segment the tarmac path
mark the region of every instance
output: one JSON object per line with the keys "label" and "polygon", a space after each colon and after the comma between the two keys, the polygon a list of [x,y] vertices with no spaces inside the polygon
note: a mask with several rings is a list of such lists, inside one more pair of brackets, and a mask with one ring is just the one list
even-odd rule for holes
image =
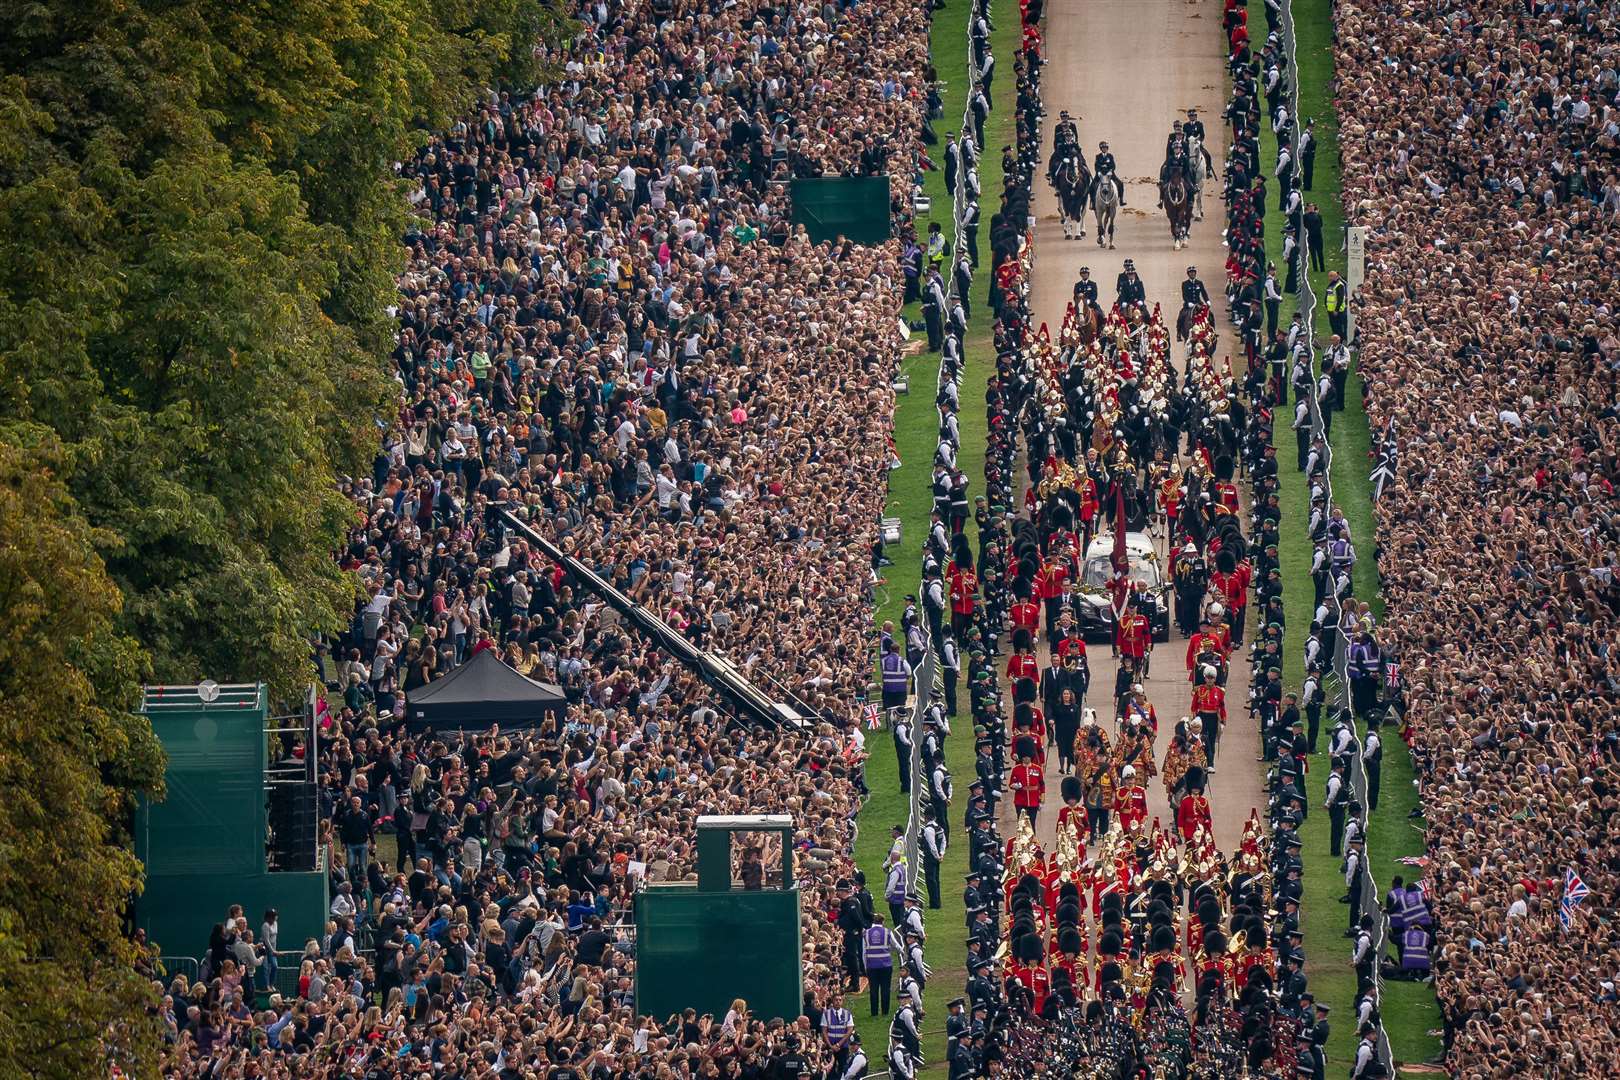
{"label": "tarmac path", "polygon": [[[1042,169],[1036,180],[1034,257],[1031,299],[1035,325],[1047,324],[1055,338],[1082,266],[1089,267],[1105,309],[1113,303],[1115,281],[1126,258],[1132,259],[1144,283],[1148,305],[1161,304],[1166,323],[1173,326],[1188,265],[1196,266],[1214,302],[1224,356],[1236,340],[1223,301],[1225,251],[1221,235],[1225,218],[1219,183],[1213,176],[1205,183],[1203,220],[1194,222],[1188,247],[1175,251],[1163,211],[1157,210],[1157,176],[1172,123],[1195,107],[1207,130],[1217,174],[1223,171],[1228,129],[1221,119],[1227,89],[1219,3],[1199,0],[1047,0],[1044,34],[1048,61],[1041,76],[1044,107]],[[1089,165],[1100,141],[1108,142],[1128,189],[1112,250],[1098,248],[1090,218],[1085,240],[1065,240],[1058,216],[1058,199],[1043,175],[1061,109],[1072,115]],[[1233,652],[1227,695],[1229,720],[1220,741],[1218,765],[1207,786],[1220,850],[1235,853],[1251,808],[1264,808],[1259,731],[1247,712],[1249,667],[1246,645]],[[1160,766],[1176,721],[1190,713],[1191,686],[1185,664],[1186,641],[1172,624],[1170,641],[1156,645],[1145,688],[1160,722],[1153,755]],[[1118,668],[1107,644],[1094,642],[1088,649],[1093,688],[1086,703],[1113,736],[1111,692]],[[1051,850],[1062,800],[1056,753],[1048,752],[1047,793],[1036,831],[1044,849]],[[1173,829],[1174,815],[1159,778],[1147,782],[1150,817]],[[1001,802],[1003,836],[1012,836],[1010,797]],[[1185,348],[1177,343],[1173,359],[1178,373],[1185,367]]]}

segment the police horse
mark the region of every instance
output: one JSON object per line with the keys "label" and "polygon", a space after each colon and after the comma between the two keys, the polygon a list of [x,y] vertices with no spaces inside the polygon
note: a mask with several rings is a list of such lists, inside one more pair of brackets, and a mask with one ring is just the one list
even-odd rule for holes
{"label": "police horse", "polygon": [[1071,152],[1058,165],[1053,178],[1053,182],[1059,199],[1059,214],[1065,239],[1081,239],[1085,238],[1084,218],[1088,196],[1092,185],[1092,177],[1081,156]]}
{"label": "police horse", "polygon": [[1168,218],[1175,249],[1180,250],[1188,242],[1193,211],[1194,189],[1188,175],[1188,170],[1182,162],[1167,166],[1166,175],[1161,181],[1160,188],[1161,199]]}
{"label": "police horse", "polygon": [[1202,202],[1202,192],[1208,173],[1203,147],[1201,139],[1195,135],[1188,138],[1186,170],[1192,185],[1194,209],[1194,220],[1202,221],[1204,217]]}
{"label": "police horse", "polygon": [[1097,242],[1100,247],[1114,248],[1115,221],[1120,207],[1120,198],[1118,188],[1112,175],[1099,175],[1092,186],[1092,205],[1096,221]]}

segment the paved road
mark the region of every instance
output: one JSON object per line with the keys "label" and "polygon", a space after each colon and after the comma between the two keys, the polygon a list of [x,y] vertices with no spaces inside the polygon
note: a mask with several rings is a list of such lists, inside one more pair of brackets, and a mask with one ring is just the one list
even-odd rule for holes
{"label": "paved road", "polygon": [[[1195,222],[1188,248],[1174,250],[1164,214],[1155,209],[1157,176],[1171,124],[1195,107],[1206,125],[1217,170],[1222,170],[1226,130],[1220,118],[1227,88],[1218,2],[1205,0],[1048,0],[1045,31],[1048,61],[1043,73],[1043,164],[1050,156],[1053,129],[1063,109],[1076,119],[1081,145],[1090,160],[1100,141],[1108,141],[1127,185],[1127,205],[1117,229],[1115,250],[1098,249],[1089,222],[1086,240],[1065,240],[1058,218],[1056,197],[1042,177],[1037,182],[1032,301],[1036,324],[1047,323],[1055,337],[1081,266],[1089,266],[1105,307],[1112,303],[1114,283],[1125,258],[1132,258],[1143,280],[1149,304],[1162,303],[1167,322],[1173,322],[1187,265],[1195,265],[1216,303],[1225,346],[1234,342],[1219,294],[1224,284],[1223,209],[1216,180],[1206,183],[1204,221]],[[1248,667],[1245,652],[1235,653],[1227,691],[1230,718],[1219,748],[1219,766],[1209,785],[1218,846],[1225,852],[1235,851],[1251,808],[1263,806],[1258,730],[1247,717]],[[1186,641],[1172,628],[1172,641],[1157,646],[1146,687],[1161,723],[1154,757],[1160,764],[1175,722],[1189,712],[1191,689],[1185,667]],[[1112,732],[1110,694],[1117,668],[1105,644],[1089,648],[1095,692],[1088,701]],[[1048,756],[1048,798],[1039,819],[1038,837],[1049,850],[1055,834],[1060,785],[1055,753]],[[1175,820],[1159,779],[1148,784],[1150,812],[1169,828]],[[1186,359],[1178,344],[1174,359],[1179,372]]]}

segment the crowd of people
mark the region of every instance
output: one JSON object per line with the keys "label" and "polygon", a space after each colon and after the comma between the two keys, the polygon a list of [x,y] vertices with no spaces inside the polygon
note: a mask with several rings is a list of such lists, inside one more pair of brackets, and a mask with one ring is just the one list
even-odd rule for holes
{"label": "crowd of people", "polygon": [[1620,114],[1616,4],[1589,1],[1423,0],[1402,7],[1342,0],[1333,13],[1346,216],[1367,229],[1366,280],[1351,304],[1369,415],[1379,441],[1378,555],[1389,615],[1363,642],[1362,669],[1399,682],[1386,707],[1412,745],[1428,828],[1422,886],[1435,925],[1434,980],[1444,1022],[1447,1073],[1461,1078],[1610,1075],[1620,1068],[1615,1009],[1620,956],[1610,928],[1620,876],[1614,817],[1620,764],[1614,624],[1620,605],[1620,508],[1615,505],[1617,325],[1612,230],[1620,204],[1616,172]]}
{"label": "crowd of people", "polygon": [[[560,78],[532,93],[497,92],[400,168],[415,205],[399,299],[399,411],[372,474],[348,481],[357,521],[341,560],[365,585],[352,625],[323,659],[329,694],[317,751],[332,905],[327,931],[309,942],[280,942],[287,971],[277,974],[240,909],[221,919],[196,978],[164,978],[169,1076],[301,1076],[617,1077],[855,1075],[865,1059],[839,1000],[850,974],[838,909],[864,881],[850,858],[867,757],[863,699],[875,665],[870,612],[875,532],[884,497],[914,191],[938,102],[928,58],[928,6],[655,3],[578,4],[576,34],[549,58]],[[790,814],[803,913],[805,1010],[786,1021],[755,1018],[741,1001],[726,1016],[639,1017],[633,1000],[634,948],[624,925],[637,886],[693,878],[698,815]],[[735,723],[716,695],[490,513],[508,508],[675,629],[802,710],[805,727],[759,730]],[[426,732],[404,722],[406,696],[487,648],[521,673],[564,689],[567,713],[532,729]],[[812,241],[792,220],[784,180],[817,176],[889,175],[897,239],[875,246]],[[736,867],[744,888],[764,884],[771,858],[747,848]]]}

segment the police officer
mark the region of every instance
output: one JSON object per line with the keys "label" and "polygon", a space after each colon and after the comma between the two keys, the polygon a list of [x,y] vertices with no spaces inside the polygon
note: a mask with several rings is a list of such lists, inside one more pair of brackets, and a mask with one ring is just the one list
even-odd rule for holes
{"label": "police officer", "polygon": [[930,266],[923,290],[922,312],[926,328],[929,351],[938,353],[942,350],[944,337],[943,326],[944,313],[947,306],[944,281],[937,266]]}
{"label": "police officer", "polygon": [[954,718],[957,714],[957,688],[960,676],[961,664],[959,651],[953,635],[945,633],[940,653],[940,664],[942,676],[946,714]]}
{"label": "police officer", "polygon": [[930,778],[929,792],[933,816],[940,826],[944,837],[948,839],[949,834],[948,823],[948,810],[952,797],[952,780],[942,756],[934,765]]}
{"label": "police officer", "polygon": [[1344,859],[1345,880],[1347,892],[1344,899],[1350,906],[1346,937],[1354,937],[1362,919],[1361,911],[1363,886],[1362,871],[1364,855],[1364,839],[1353,830],[1348,838],[1349,850]]}
{"label": "police officer", "polygon": [[1145,288],[1138,275],[1132,259],[1126,259],[1116,281],[1116,300],[1122,306],[1133,304],[1145,305]]}
{"label": "police officer", "polygon": [[1349,787],[1344,774],[1345,770],[1343,761],[1335,759],[1332,764],[1332,771],[1326,783],[1324,807],[1330,812],[1330,854],[1336,857],[1341,856],[1346,813],[1351,799]]}
{"label": "police officer", "polygon": [[844,1050],[836,1059],[833,1070],[829,1075],[834,1080],[863,1080],[867,1075],[869,1062],[861,1043],[860,1035],[856,1032],[850,1039]]}
{"label": "police officer", "polygon": [[1381,723],[1377,717],[1372,717],[1367,722],[1367,733],[1363,742],[1362,761],[1367,789],[1367,803],[1369,814],[1377,811],[1381,781],[1381,768],[1382,748],[1379,730]]}
{"label": "police officer", "polygon": [[1306,191],[1312,190],[1316,147],[1316,137],[1314,131],[1314,119],[1307,118],[1301,135],[1300,154],[1302,188]]}
{"label": "police officer", "polygon": [[1089,267],[1082,266],[1079,271],[1079,278],[1074,287],[1074,297],[1077,307],[1098,304],[1098,288],[1096,282],[1091,279]]}
{"label": "police officer", "polygon": [[1114,156],[1109,151],[1109,144],[1105,141],[1099,143],[1099,150],[1094,159],[1093,172],[1094,178],[1094,188],[1106,180],[1114,184],[1119,194],[1121,208],[1126,205],[1125,186],[1117,174]]}
{"label": "police officer", "polygon": [[1206,165],[1206,173],[1214,176],[1213,160],[1207,148],[1207,137],[1204,126],[1198,116],[1196,108],[1189,108],[1187,112],[1187,119],[1182,125],[1182,130],[1187,139],[1198,138]]}
{"label": "police officer", "polygon": [[1331,333],[1344,340],[1348,340],[1347,323],[1347,291],[1345,283],[1339,276],[1336,270],[1330,270],[1325,303]]}
{"label": "police officer", "polygon": [[786,1037],[783,1052],[776,1056],[768,1065],[771,1075],[781,1077],[785,1080],[806,1080],[811,1074],[811,1067],[808,1060],[801,1051],[797,1037],[791,1034]]}
{"label": "police officer", "polygon": [[889,1061],[892,1075],[910,1080],[921,1061],[920,1038],[918,1022],[922,1014],[920,1006],[914,1002],[909,991],[901,990],[899,997],[899,1007],[891,1021],[889,1034],[890,1040]]}
{"label": "police officer", "polygon": [[941,908],[940,885],[940,866],[946,851],[947,842],[945,833],[932,813],[927,813],[921,831],[920,844],[929,908],[937,910]]}
{"label": "police officer", "polygon": [[1181,284],[1181,293],[1184,306],[1191,307],[1210,304],[1210,299],[1207,289],[1197,276],[1197,268],[1193,266],[1187,266],[1187,278]]}
{"label": "police officer", "polygon": [[911,786],[913,740],[911,716],[905,711],[901,709],[894,712],[891,731],[896,753],[901,794],[909,794]]}
{"label": "police officer", "polygon": [[1352,962],[1355,968],[1358,980],[1358,993],[1372,987],[1374,970],[1378,959],[1373,940],[1374,916],[1368,913],[1360,916],[1354,932],[1355,940],[1352,955]]}

